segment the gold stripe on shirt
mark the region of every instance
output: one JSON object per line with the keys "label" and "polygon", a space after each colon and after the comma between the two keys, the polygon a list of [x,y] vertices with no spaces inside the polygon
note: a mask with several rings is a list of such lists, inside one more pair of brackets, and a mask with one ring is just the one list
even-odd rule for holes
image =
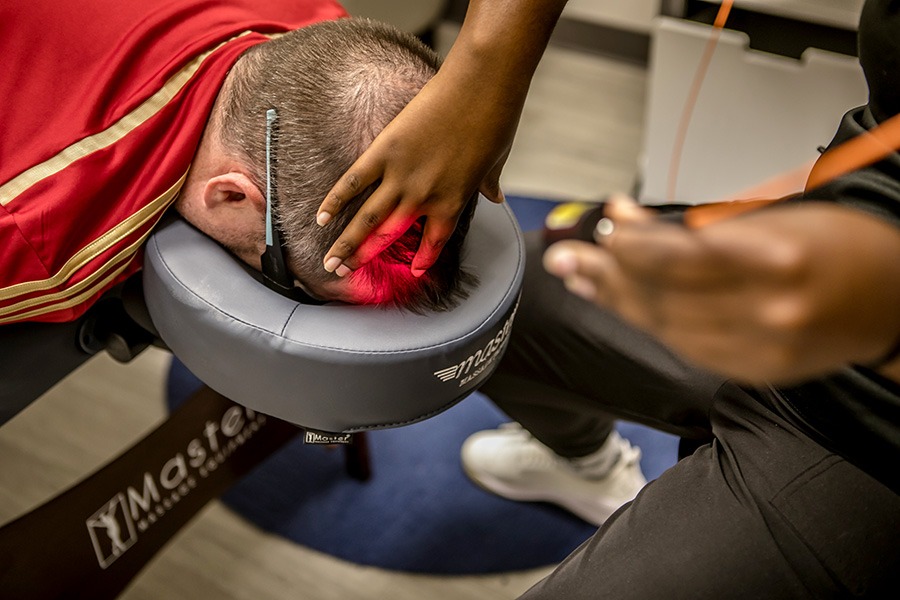
{"label": "gold stripe on shirt", "polygon": [[[144,225],[155,216],[161,214],[174,200],[181,188],[187,176],[187,171],[167,190],[157,198],[102,235],[72,256],[59,271],[47,279],[20,283],[0,289],[0,302],[22,295],[54,288],[65,282],[77,271]],[[107,266],[98,270],[103,271]]]}
{"label": "gold stripe on shirt", "polygon": [[106,277],[95,285],[78,295],[64,302],[43,307],[28,312],[6,317],[0,317],[0,325],[12,322],[25,320],[52,312],[63,310],[79,305],[99,291],[103,289],[119,275],[128,266],[129,261],[126,262],[114,270]]}
{"label": "gold stripe on shirt", "polygon": [[[74,294],[78,294],[112,269],[118,274],[128,265],[133,257],[144,243],[152,231],[152,225],[144,234],[105,263],[102,269],[96,271],[81,281],[61,291],[39,296],[0,308],[0,317],[5,317],[36,306],[65,300]],[[61,303],[41,308],[39,312],[28,313],[29,315],[42,314],[70,307],[68,302]],[[19,319],[22,315],[14,315],[11,319]],[[157,217],[161,218],[162,214],[160,212]],[[120,263],[121,267],[115,268]],[[5,322],[1,318],[0,323]]]}
{"label": "gold stripe on shirt", "polygon": [[117,142],[158,113],[187,83],[207,57],[220,48],[234,40],[253,32],[246,31],[197,56],[166,81],[160,89],[137,107],[106,129],[75,142],[51,158],[26,170],[4,184],[0,188],[0,205],[5,206],[26,190],[37,183],[60,172],[76,161]]}

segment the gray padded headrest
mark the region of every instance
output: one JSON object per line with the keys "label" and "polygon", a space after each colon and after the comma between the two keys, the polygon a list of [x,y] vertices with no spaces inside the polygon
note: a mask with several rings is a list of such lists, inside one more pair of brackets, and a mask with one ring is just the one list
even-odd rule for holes
{"label": "gray padded headrest", "polygon": [[481,197],[466,242],[463,263],[479,276],[480,283],[458,307],[448,312],[419,315],[403,310],[333,303],[320,306],[298,304],[264,287],[230,253],[179,218],[157,229],[147,243],[143,278],[147,305],[156,330],[175,355],[204,383],[234,401],[258,411],[315,430],[337,433],[403,425],[427,418],[447,408],[476,389],[494,369],[506,345],[525,266],[522,235],[508,206],[495,204]]}

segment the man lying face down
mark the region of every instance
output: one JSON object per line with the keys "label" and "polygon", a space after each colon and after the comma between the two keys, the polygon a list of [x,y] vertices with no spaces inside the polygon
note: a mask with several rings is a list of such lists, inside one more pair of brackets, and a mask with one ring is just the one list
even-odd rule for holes
{"label": "man lying face down", "polygon": [[[462,297],[474,278],[460,268],[460,250],[475,204],[473,200],[437,264],[420,277],[414,277],[409,267],[421,237],[421,222],[413,222],[405,235],[365,267],[343,278],[324,270],[320,259],[355,212],[352,207],[323,229],[315,224],[315,212],[323,196],[377,135],[435,73],[440,59],[415,37],[369,20],[345,19],[315,24],[249,49],[237,62],[223,85],[186,182],[174,207],[190,222],[258,270],[265,247],[266,173],[266,110],[274,106],[277,112],[277,134],[272,137],[272,150],[277,159],[276,182],[278,198],[273,217],[285,237],[289,267],[299,284],[314,297],[364,304],[390,304],[418,311],[449,309]],[[368,191],[356,199],[356,207],[368,196]]]}
{"label": "man lying face down", "polygon": [[315,210],[330,186],[437,70],[439,59],[415,38],[385,25],[350,18],[335,0],[222,0],[213,4],[187,0],[149,0],[140,3],[94,0],[87,11],[81,4],[36,0],[0,10],[6,27],[0,40],[1,96],[0,135],[0,326],[23,321],[74,322],[101,297],[140,269],[142,246],[163,214],[173,205],[189,221],[257,269],[265,243],[265,150],[267,110],[276,109],[278,120],[275,218],[287,242],[289,270],[308,292],[321,299],[393,305],[419,311],[448,309],[463,296],[473,277],[459,270],[460,249],[475,202],[442,254],[442,262],[417,279],[409,269],[422,229],[414,222],[403,239],[365,269],[341,279],[325,271],[320,259],[354,212],[353,206],[324,228],[315,224]]}

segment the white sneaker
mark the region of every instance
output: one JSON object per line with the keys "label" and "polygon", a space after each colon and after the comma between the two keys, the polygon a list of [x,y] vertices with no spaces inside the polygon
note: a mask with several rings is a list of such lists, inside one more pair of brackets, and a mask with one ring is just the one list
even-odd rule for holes
{"label": "white sneaker", "polygon": [[542,501],[554,503],[568,510],[586,521],[599,526],[622,505],[634,498],[646,482],[639,465],[640,451],[613,431],[609,442],[619,447],[620,458],[602,478],[589,478],[578,471],[569,460],[557,455],[516,423],[508,423],[495,430],[481,431],[470,436],[464,443],[461,450],[462,465],[469,478],[488,491],[509,499],[521,501]]}

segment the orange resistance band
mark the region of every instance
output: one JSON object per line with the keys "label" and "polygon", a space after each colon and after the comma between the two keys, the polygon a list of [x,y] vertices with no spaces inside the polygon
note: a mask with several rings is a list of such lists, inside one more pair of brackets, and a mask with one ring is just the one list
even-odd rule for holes
{"label": "orange resistance band", "polygon": [[674,202],[678,176],[682,154],[687,134],[696,103],[720,36],[732,8],[733,0],[723,0],[715,18],[711,34],[697,67],[682,113],[673,147],[670,163],[667,185],[667,196],[670,203]]}
{"label": "orange resistance band", "polygon": [[[692,228],[702,227],[780,201],[797,192],[817,188],[843,175],[875,163],[900,148],[900,115],[896,115],[869,131],[845,142],[823,154],[817,160],[777,176],[724,201],[698,205],[688,209],[684,216],[685,225]],[[674,199],[681,154],[692,114],[722,29],[732,8],[733,0],[723,0],[713,25],[713,30],[697,69],[685,106],[676,139],[670,166],[668,192],[670,200]]]}
{"label": "orange resistance band", "polygon": [[900,115],[895,115],[874,128],[843,143],[826,152],[816,161],[776,177],[741,193],[732,200],[698,205],[691,207],[685,212],[684,221],[688,227],[695,228],[711,224],[768,205],[779,202],[800,191],[815,189],[843,175],[870,165],[900,149]]}

